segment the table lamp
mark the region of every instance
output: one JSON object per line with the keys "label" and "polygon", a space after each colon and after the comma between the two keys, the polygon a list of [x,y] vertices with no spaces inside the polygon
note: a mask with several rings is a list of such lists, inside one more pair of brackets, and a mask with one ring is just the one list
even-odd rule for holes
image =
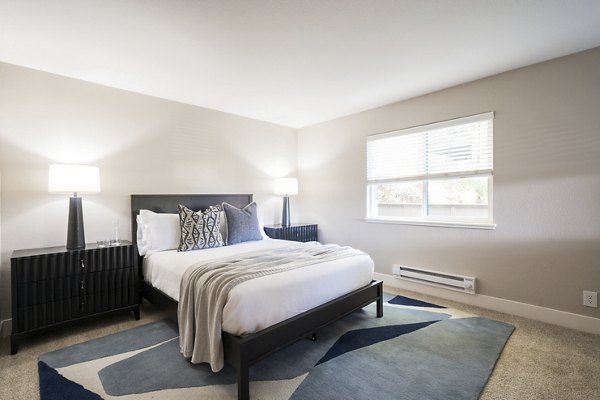
{"label": "table lamp", "polygon": [[56,164],[49,167],[48,191],[51,193],[73,193],[72,198],[70,196],[67,238],[66,248],[70,250],[85,248],[85,241],[82,206],[82,199],[76,195],[79,193],[95,193],[100,192],[100,186],[99,171],[98,167],[85,165],[61,164]]}

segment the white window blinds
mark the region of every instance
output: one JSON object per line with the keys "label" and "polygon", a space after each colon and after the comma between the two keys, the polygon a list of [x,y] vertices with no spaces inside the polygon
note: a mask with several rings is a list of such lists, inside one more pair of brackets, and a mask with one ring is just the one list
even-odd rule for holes
{"label": "white window blinds", "polygon": [[370,136],[367,140],[367,179],[369,183],[379,183],[396,181],[419,180],[449,177],[460,177],[478,175],[491,175],[493,170],[493,112],[472,116]]}

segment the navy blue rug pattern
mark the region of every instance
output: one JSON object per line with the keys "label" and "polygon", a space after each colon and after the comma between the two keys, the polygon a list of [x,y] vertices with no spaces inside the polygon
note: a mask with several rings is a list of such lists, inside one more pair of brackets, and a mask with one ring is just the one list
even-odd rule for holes
{"label": "navy blue rug pattern", "polygon": [[438,308],[442,309],[447,307],[430,303],[423,301],[403,296],[396,296],[391,299],[387,301],[392,304],[408,306],[428,308]]}
{"label": "navy blue rug pattern", "polygon": [[[252,398],[263,399],[404,399],[477,399],[486,383],[505,344],[513,330],[511,325],[409,298],[387,295],[383,318],[376,318],[374,304],[354,313],[319,331],[317,341],[302,340],[252,366],[250,373]],[[212,373],[207,364],[193,365],[180,355],[177,327],[173,321],[163,320],[42,355],[39,360],[40,394],[42,400],[65,399],[143,399],[236,398],[236,377],[234,369],[228,366],[218,373]]]}

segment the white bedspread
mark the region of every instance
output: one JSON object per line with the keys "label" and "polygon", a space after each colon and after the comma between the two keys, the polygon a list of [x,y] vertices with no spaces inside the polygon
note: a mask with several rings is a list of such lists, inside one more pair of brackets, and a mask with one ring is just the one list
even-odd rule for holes
{"label": "white bedspread", "polygon": [[[315,265],[249,280],[238,285],[230,292],[223,314],[223,330],[236,335],[241,335],[258,331],[308,310],[367,284],[372,280],[374,263],[368,255],[364,255]],[[184,272],[191,265],[201,261],[207,261],[255,250],[283,247],[295,244],[302,247],[301,243],[278,240],[265,239],[260,241],[247,242],[225,247],[186,252],[165,251],[147,255],[144,259],[144,274],[145,280],[174,299],[179,300],[180,282]]]}

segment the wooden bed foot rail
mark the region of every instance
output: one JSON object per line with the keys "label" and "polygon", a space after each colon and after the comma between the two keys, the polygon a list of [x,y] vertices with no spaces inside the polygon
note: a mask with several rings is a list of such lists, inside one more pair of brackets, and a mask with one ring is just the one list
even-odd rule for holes
{"label": "wooden bed foot rail", "polygon": [[250,366],[267,356],[301,339],[315,335],[316,331],[356,310],[364,307],[376,301],[377,317],[383,317],[383,281],[372,281],[369,285],[340,297],[322,305],[255,333],[239,337],[223,331],[223,340],[225,360],[237,369],[238,391],[238,400],[249,400],[249,370]]}

